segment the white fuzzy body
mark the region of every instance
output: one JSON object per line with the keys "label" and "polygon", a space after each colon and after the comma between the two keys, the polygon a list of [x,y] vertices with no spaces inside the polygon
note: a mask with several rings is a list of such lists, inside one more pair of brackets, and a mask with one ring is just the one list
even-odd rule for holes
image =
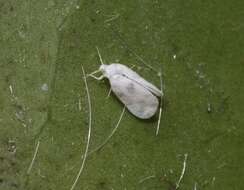
{"label": "white fuzzy body", "polygon": [[157,96],[159,97],[163,95],[161,91],[156,87],[152,84],[144,79],[134,71],[124,65],[120,64],[112,64],[108,65],[102,64],[99,70],[103,73],[104,77],[108,78],[112,90],[116,95],[125,105],[131,113],[138,117],[142,119],[147,119],[153,116],[156,112],[159,106],[159,102]]}

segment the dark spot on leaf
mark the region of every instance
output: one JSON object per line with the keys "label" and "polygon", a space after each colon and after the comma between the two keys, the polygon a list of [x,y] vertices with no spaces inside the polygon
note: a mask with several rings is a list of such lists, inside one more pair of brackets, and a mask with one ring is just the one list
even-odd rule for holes
{"label": "dark spot on leaf", "polygon": [[18,187],[17,183],[13,182],[10,184],[11,186],[18,189]]}
{"label": "dark spot on leaf", "polygon": [[98,182],[96,186],[97,186],[97,189],[108,189],[108,183],[107,182],[103,180],[103,181]]}
{"label": "dark spot on leaf", "polygon": [[90,18],[91,22],[95,23],[94,22],[97,20],[94,18]]}
{"label": "dark spot on leaf", "polygon": [[99,186],[102,187],[103,187],[107,184],[106,183],[102,181],[103,182],[99,182]]}

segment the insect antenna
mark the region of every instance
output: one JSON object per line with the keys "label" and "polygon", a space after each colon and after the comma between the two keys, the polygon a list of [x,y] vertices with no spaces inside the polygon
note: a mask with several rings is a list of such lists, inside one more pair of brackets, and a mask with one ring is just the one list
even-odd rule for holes
{"label": "insect antenna", "polygon": [[[87,75],[88,76],[92,77],[98,80],[101,80],[97,77],[93,75],[97,73],[102,71],[101,70],[100,68],[97,70],[96,70],[93,72]],[[101,65],[104,65],[100,52],[97,46],[96,47],[99,57]]]}
{"label": "insect antenna", "polygon": [[97,46],[96,47],[99,57],[101,64],[102,65],[104,65],[100,52]]}

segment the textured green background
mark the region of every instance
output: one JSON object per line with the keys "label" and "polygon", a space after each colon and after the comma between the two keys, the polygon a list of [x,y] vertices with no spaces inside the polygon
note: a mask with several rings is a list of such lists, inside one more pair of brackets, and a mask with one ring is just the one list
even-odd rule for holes
{"label": "textured green background", "polygon": [[[81,64],[88,73],[98,69],[99,62],[95,47],[99,47],[102,55],[107,63],[118,62],[130,66],[135,65],[134,69],[148,80],[159,86],[159,80],[156,74],[145,67],[136,55],[140,56],[155,69],[163,69],[165,96],[164,114],[159,135],[155,136],[156,120],[145,121],[136,119],[127,111],[122,121],[121,126],[108,144],[100,151],[89,157],[76,188],[84,190],[143,190],[172,189],[181,172],[184,154],[188,153],[187,167],[180,189],[185,190],[193,189],[196,183],[198,190],[204,189],[239,190],[244,189],[244,128],[244,97],[244,62],[243,58],[244,40],[244,0],[214,0],[129,0],[117,1],[35,0],[0,0],[0,174],[0,190],[9,190],[70,189],[80,165],[81,153],[84,149],[88,130],[88,108],[84,85],[81,79]],[[114,95],[106,99],[109,88],[108,83],[88,79],[92,103],[93,120],[92,125],[91,149],[102,143],[117,122],[123,106]],[[25,175],[30,164],[38,139],[40,143],[39,150],[30,175]],[[156,177],[140,182],[143,178],[154,175]],[[48,92],[41,88],[43,84],[48,84]],[[82,110],[77,109],[80,101]],[[14,91],[11,95],[10,85]]]}

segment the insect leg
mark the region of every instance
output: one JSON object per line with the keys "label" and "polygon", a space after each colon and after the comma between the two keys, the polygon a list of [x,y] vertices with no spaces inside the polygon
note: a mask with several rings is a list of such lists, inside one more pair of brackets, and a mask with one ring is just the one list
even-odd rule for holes
{"label": "insect leg", "polygon": [[96,74],[97,73],[101,71],[99,69],[95,71],[87,75],[87,76]]}
{"label": "insect leg", "polygon": [[106,98],[108,99],[111,93],[112,89],[110,88],[109,92]]}
{"label": "insect leg", "polygon": [[99,77],[94,76],[93,74],[91,74],[87,75],[97,80],[102,80],[104,77],[104,75],[102,75]]}
{"label": "insect leg", "polygon": [[162,113],[163,99],[163,83],[162,76],[162,72],[161,70],[159,74],[160,80],[160,89],[162,93],[160,97],[160,101],[159,116],[156,130],[156,137],[158,135],[160,126],[161,119]]}

